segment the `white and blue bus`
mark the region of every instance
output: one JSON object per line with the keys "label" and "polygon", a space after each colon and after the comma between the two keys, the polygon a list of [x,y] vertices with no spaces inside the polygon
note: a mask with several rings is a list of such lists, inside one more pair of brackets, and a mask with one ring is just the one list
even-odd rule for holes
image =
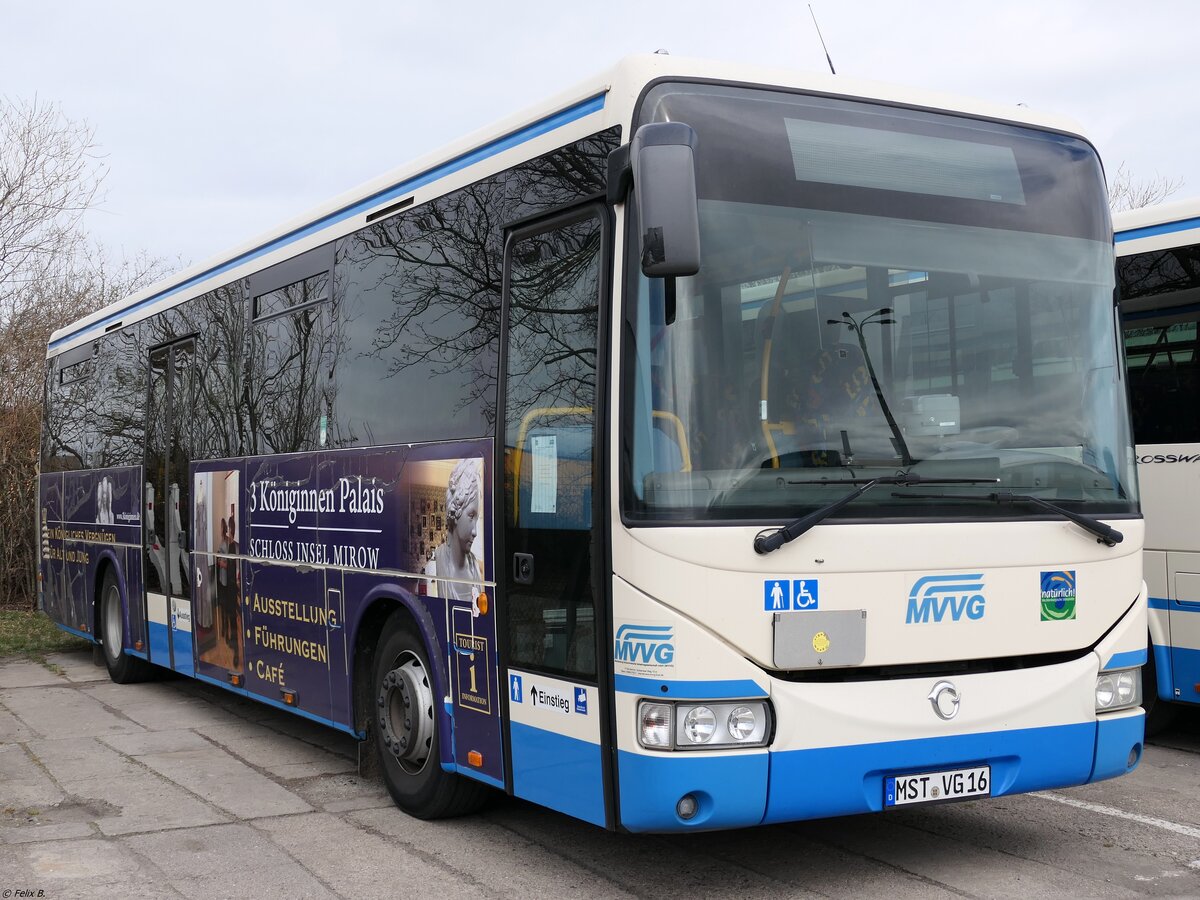
{"label": "white and blue bus", "polygon": [[1200,342],[1200,200],[1190,200],[1115,214],[1114,221],[1118,282],[1132,401],[1134,432],[1146,522],[1145,578],[1149,592],[1150,661],[1146,671],[1145,700],[1148,730],[1155,731],[1168,724],[1176,704],[1200,704],[1200,531],[1195,518],[1200,505]]}
{"label": "white and blue bus", "polygon": [[400,807],[424,818],[467,812],[497,789],[608,828],[647,831],[729,828],[1080,784],[1121,775],[1138,765],[1144,736],[1139,673],[1146,656],[1141,517],[1113,290],[1112,234],[1100,161],[1072,124],[1026,111],[832,77],[654,57],[632,59],[546,104],[370,183],[297,220],[55,332],[49,343],[39,513],[41,606],[64,628],[97,642],[117,682],[168,668],[358,736]]}

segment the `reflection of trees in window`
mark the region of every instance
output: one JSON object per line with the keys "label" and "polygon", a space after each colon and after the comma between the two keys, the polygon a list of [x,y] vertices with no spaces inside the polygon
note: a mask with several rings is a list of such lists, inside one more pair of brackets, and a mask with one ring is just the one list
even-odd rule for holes
{"label": "reflection of trees in window", "polygon": [[193,435],[194,451],[199,458],[220,458],[236,456],[251,444],[246,414],[240,402],[245,386],[242,352],[245,329],[245,321],[242,282],[234,282],[187,303],[180,307],[188,333],[197,334]]}
{"label": "reflection of trees in window", "polygon": [[497,363],[504,228],[513,222],[577,202],[604,190],[608,154],[617,144],[615,129],[582,141],[363,229],[339,244],[335,290],[338,351],[336,444],[347,445],[476,436],[489,433],[495,424]]}
{"label": "reflection of trees in window", "polygon": [[607,182],[607,156],[617,145],[619,135],[616,128],[580,141],[571,146],[535,159],[508,173],[507,182],[509,200],[515,203],[521,217],[551,210],[583,198],[595,196],[605,191]]}
{"label": "reflection of trees in window", "polygon": [[320,421],[327,404],[324,374],[329,342],[326,304],[319,303],[297,309],[293,312],[256,322],[252,330],[252,357],[256,367],[247,390],[247,425],[256,440],[252,453],[281,453],[317,449],[319,442]]}
{"label": "reflection of trees in window", "polygon": [[1200,439],[1200,408],[1194,402],[1200,380],[1200,346],[1193,304],[1200,299],[1200,246],[1187,246],[1132,255],[1116,260],[1121,301],[1153,296],[1162,297],[1165,305],[1157,315],[1135,313],[1125,321],[1125,347],[1129,370],[1135,440],[1141,444],[1194,442]]}
{"label": "reflection of trees in window", "polygon": [[42,472],[69,471],[88,467],[93,442],[90,416],[95,390],[95,359],[89,358],[64,365],[57,361],[49,367],[48,399],[45,424],[44,457],[42,463]]}
{"label": "reflection of trees in window", "polygon": [[142,462],[146,409],[146,394],[144,349],[138,341],[137,328],[126,328],[105,335],[100,344],[95,412],[95,425],[98,455],[97,465],[104,466],[136,465]]}
{"label": "reflection of trees in window", "polygon": [[594,402],[596,370],[596,332],[598,312],[601,227],[598,219],[590,218],[516,241],[512,249],[508,378],[509,408],[515,420],[509,423],[510,436],[515,436],[514,425],[530,408],[575,407],[590,409]]}
{"label": "reflection of trees in window", "polygon": [[505,210],[503,186],[492,179],[435,200],[404,215],[369,227],[343,242],[338,257],[338,323],[339,346],[338,443],[347,444],[485,435],[495,417],[495,343],[499,325],[500,254],[501,224],[496,217]]}
{"label": "reflection of trees in window", "polygon": [[1143,253],[1117,259],[1118,281],[1122,300],[1127,300],[1138,297],[1167,294],[1190,289],[1200,289],[1200,246],[1190,246]]}

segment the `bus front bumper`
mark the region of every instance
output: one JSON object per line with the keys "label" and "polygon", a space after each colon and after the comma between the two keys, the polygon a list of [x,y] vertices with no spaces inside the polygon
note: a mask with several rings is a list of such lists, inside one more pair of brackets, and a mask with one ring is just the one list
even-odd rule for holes
{"label": "bus front bumper", "polygon": [[[657,753],[623,749],[618,754],[621,826],[631,831],[672,831],[718,829],[883,811],[888,777],[986,767],[990,781],[986,796],[994,797],[1099,781],[1132,771],[1141,759],[1145,715],[1140,707],[1096,715],[1093,696],[1099,661],[1092,655],[1070,663],[1033,669],[956,678],[965,711],[948,722],[934,717],[921,680],[827,684],[773,683],[771,698],[778,725],[772,744],[764,750],[712,753],[701,751]],[[903,700],[917,690],[921,704]],[[870,735],[900,738],[870,741]]]}

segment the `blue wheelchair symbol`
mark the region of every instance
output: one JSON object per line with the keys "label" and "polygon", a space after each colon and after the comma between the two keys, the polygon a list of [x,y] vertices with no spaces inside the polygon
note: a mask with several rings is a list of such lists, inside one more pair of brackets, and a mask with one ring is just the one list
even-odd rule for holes
{"label": "blue wheelchair symbol", "polygon": [[813,579],[795,580],[793,587],[793,608],[797,610],[818,610],[818,579]]}

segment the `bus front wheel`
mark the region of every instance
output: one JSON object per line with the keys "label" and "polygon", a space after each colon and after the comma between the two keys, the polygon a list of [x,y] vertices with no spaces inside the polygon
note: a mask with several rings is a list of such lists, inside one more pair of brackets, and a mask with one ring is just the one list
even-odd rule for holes
{"label": "bus front wheel", "polygon": [[147,680],[151,674],[150,665],[142,659],[126,654],[123,644],[124,624],[122,598],[114,570],[110,566],[105,573],[100,590],[100,633],[106,667],[112,681],[119,684],[126,684]]}
{"label": "bus front wheel", "polygon": [[434,682],[424,644],[402,612],[390,617],[382,632],[375,657],[373,721],[377,753],[385,783],[396,805],[411,815],[424,819],[446,818],[470,813],[480,807],[488,795],[486,786],[457,774],[444,771],[440,762],[440,739]]}

